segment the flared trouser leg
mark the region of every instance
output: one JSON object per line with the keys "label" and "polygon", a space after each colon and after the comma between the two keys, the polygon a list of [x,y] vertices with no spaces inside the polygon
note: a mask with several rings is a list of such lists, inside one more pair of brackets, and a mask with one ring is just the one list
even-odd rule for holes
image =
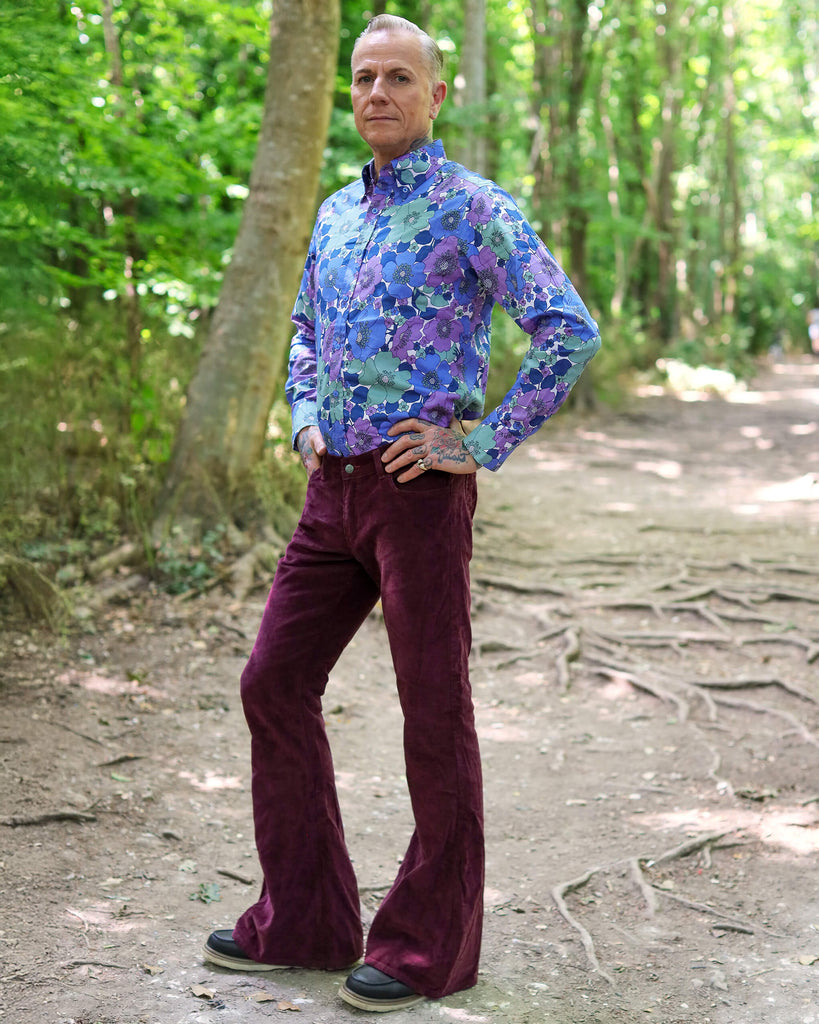
{"label": "flared trouser leg", "polygon": [[483,915],[484,856],[482,778],[468,670],[471,641],[469,567],[475,499],[475,477],[424,474],[417,490],[399,490],[398,499],[407,508],[394,538],[387,528],[381,540],[380,579],[382,604],[404,719],[404,755],[415,828],[395,882],[370,926],[365,960],[432,999],[476,984]]}
{"label": "flared trouser leg", "polygon": [[380,594],[404,719],[404,751],[415,829],[397,879],[375,917],[368,937],[366,961],[433,998],[475,984],[480,946],[483,879],[482,786],[468,675],[470,638],[468,568],[475,497],[475,478],[430,472],[403,486],[383,471],[378,452],[349,459],[327,458],[310,482],[304,514],[276,576],[258,638],[242,680],[243,700],[252,738],[253,798],[257,843],[265,880],[261,899],[236,922],[235,938],[251,957],[268,962],[335,968],[353,961],[360,951],[361,931],[356,883],[344,843],[320,701],[330,669]]}
{"label": "flared trouser leg", "polygon": [[330,670],[377,600],[378,587],[349,552],[341,522],[318,480],[311,480],[302,517],[275,575],[253,651],[240,680],[243,705],[251,736],[252,794],[255,837],[264,882],[259,900],[240,917],[234,928],[234,938],[249,956],[261,962],[333,970],[349,966],[362,955],[363,939],[357,883],[345,843],[321,701]]}

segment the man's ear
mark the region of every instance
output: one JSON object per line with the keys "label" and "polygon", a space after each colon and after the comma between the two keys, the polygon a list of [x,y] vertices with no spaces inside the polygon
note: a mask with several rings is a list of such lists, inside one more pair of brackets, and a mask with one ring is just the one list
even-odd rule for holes
{"label": "man's ear", "polygon": [[432,99],[430,107],[430,117],[434,120],[438,113],[444,101],[447,91],[446,82],[440,81],[435,86],[432,93]]}

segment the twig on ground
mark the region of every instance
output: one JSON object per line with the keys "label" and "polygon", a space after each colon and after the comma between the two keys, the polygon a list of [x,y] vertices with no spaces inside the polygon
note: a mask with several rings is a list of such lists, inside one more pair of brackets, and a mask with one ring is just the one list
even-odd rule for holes
{"label": "twig on ground", "polygon": [[44,718],[43,721],[47,724],[57,728],[60,728],[78,737],[86,740],[89,742],[102,746],[107,746],[104,742],[95,737],[86,734],[74,729],[63,723]]}
{"label": "twig on ground", "polygon": [[81,823],[94,822],[98,819],[95,815],[84,812],[69,810],[50,812],[39,815],[29,816],[13,816],[0,822],[3,826],[16,827],[44,824],[63,821],[72,821]]}
{"label": "twig on ground", "polygon": [[243,884],[248,885],[253,884],[253,879],[228,869],[218,868],[216,873],[222,876],[238,881]]}
{"label": "twig on ground", "polygon": [[127,970],[129,966],[110,962],[91,960],[72,960],[61,965],[65,969],[72,969],[83,966],[89,966]]}

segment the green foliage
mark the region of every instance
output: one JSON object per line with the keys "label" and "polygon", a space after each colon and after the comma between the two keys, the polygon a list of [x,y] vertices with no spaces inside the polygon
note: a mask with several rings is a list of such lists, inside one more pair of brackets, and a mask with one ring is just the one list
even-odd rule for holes
{"label": "green foliage", "polygon": [[199,901],[207,905],[216,902],[221,901],[221,892],[218,883],[200,883],[196,890],[188,896],[191,901]]}
{"label": "green foliage", "polygon": [[181,551],[174,537],[159,547],[152,559],[153,575],[162,589],[171,594],[179,594],[193,591],[198,592],[205,590],[218,574],[218,567],[224,560],[223,549],[226,531],[224,527],[219,527],[204,534],[200,543],[194,547],[184,547]]}
{"label": "green foliage", "polygon": [[[94,549],[127,534],[147,535],[154,501],[182,411],[185,393],[238,227],[264,101],[271,0],[117,0],[109,6],[6,0],[0,8],[0,431],[1,536],[12,546],[47,541],[53,558],[66,558],[69,538]],[[486,0],[488,101],[476,108],[458,75],[465,31],[463,4],[388,0],[386,10],[424,23],[446,51],[450,94],[435,128],[452,154],[460,151],[469,132],[486,136],[491,175],[518,198],[558,258],[583,282],[584,297],[601,323],[604,346],[594,365],[595,388],[611,402],[632,370],[650,371],[662,355],[727,368],[741,375],[774,343],[796,353],[806,351],[805,311],[819,288],[819,114],[815,42],[819,28],[814,4],[694,0],[690,3],[614,0],[579,5],[568,0]],[[349,107],[349,64],[353,46],[374,6],[365,0],[345,0],[333,114],[318,200],[354,177],[369,154],[355,131]],[[285,531],[303,490],[303,476],[289,449],[285,411],[277,410],[255,483],[262,510]],[[199,556],[157,555],[157,572],[169,585],[204,586],[217,570],[225,538],[210,538]],[[489,404],[500,399],[511,381],[527,341],[504,316],[495,317]]]}
{"label": "green foliage", "polygon": [[739,380],[750,380],[756,369],[756,362],[751,356],[751,331],[739,325],[736,320],[731,319],[713,325],[713,330],[705,334],[699,334],[691,338],[679,338],[667,347],[664,353],[665,358],[678,360],[693,368],[703,366],[727,371]]}

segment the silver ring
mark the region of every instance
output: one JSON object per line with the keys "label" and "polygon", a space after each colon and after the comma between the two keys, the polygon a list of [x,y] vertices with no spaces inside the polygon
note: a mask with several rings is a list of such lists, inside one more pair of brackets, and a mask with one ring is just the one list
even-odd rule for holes
{"label": "silver ring", "polygon": [[418,459],[416,463],[417,467],[423,471],[426,471],[428,467],[426,465],[423,459]]}

